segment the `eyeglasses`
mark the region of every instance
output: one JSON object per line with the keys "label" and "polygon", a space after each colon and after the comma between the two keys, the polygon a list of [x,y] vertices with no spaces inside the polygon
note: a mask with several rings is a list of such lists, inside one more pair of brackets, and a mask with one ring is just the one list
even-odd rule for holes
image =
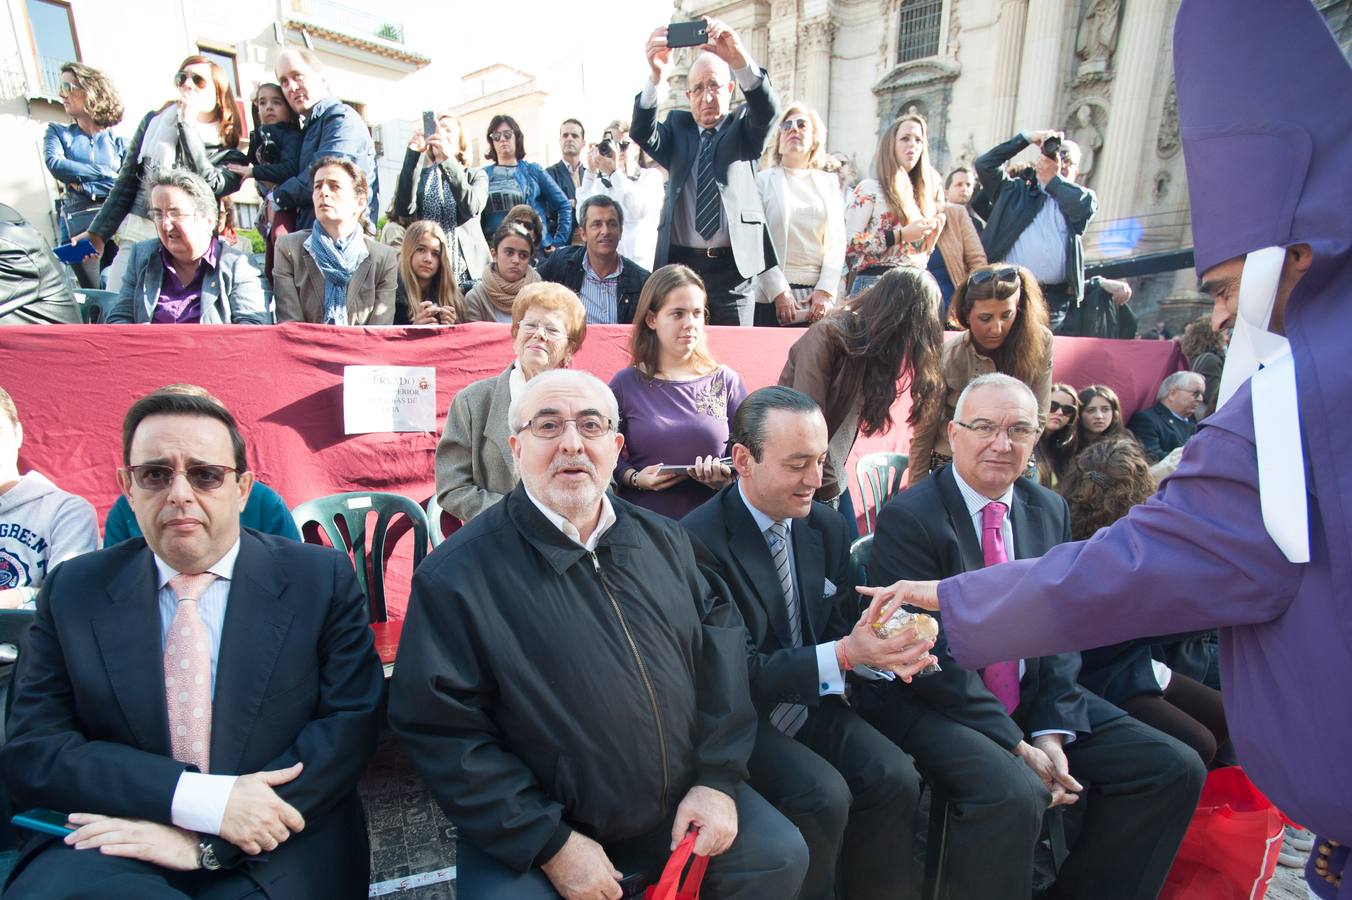
{"label": "eyeglasses", "polygon": [[73,83],[63,81],[59,83],[58,90],[59,96],[64,97],[68,96],[81,89]]}
{"label": "eyeglasses", "polygon": [[573,423],[582,437],[586,439],[600,439],[612,431],[613,424],[611,418],[597,414],[587,413],[572,419],[552,414],[540,414],[531,419],[517,431],[529,429],[535,437],[545,439],[555,439],[562,436],[568,423]]}
{"label": "eyeglasses", "polygon": [[226,473],[238,471],[234,467],[206,464],[195,464],[179,470],[167,465],[159,464],[145,464],[127,467],[136,486],[145,491],[158,492],[170,487],[178,473],[182,471],[194,491],[207,492],[217,490],[224,484]]}
{"label": "eyeglasses", "polygon": [[1049,413],[1060,413],[1070,417],[1075,416],[1079,409],[1072,404],[1061,404],[1054,401],[1049,401]]}
{"label": "eyeglasses", "polygon": [[177,223],[192,219],[197,213],[191,210],[183,210],[171,209],[167,210],[151,209],[147,215],[156,225],[166,222]]}
{"label": "eyeglasses", "polygon": [[1196,390],[1198,389],[1191,390],[1180,388],[1176,388],[1174,389],[1191,396],[1198,400],[1204,399],[1205,394],[1204,390]]}
{"label": "eyeglasses", "polygon": [[[1042,430],[1039,426],[1023,423],[1015,423],[1002,430],[1014,444],[1022,444],[1031,443]],[[1000,427],[988,420],[980,420],[970,423],[966,423],[954,420],[954,424],[968,430],[984,442],[992,440],[1002,431]]]}
{"label": "eyeglasses", "polygon": [[489,133],[488,137],[493,142],[514,140],[515,132],[510,129],[502,129],[498,131]]}
{"label": "eyeglasses", "polygon": [[796,129],[802,131],[806,132],[811,124],[807,119],[799,117],[785,120],[780,123],[781,130],[786,133]]}
{"label": "eyeglasses", "polygon": [[174,82],[177,87],[184,87],[190,79],[194,86],[199,89],[205,88],[207,84],[207,79],[198,73],[185,71],[180,71],[175,75]]}
{"label": "eyeglasses", "polygon": [[687,92],[692,95],[698,96],[711,94],[716,96],[726,87],[712,80],[690,87]]}
{"label": "eyeglasses", "polygon": [[558,340],[564,337],[566,333],[562,330],[550,325],[532,322],[523,322],[518,325],[518,331],[528,336],[539,334],[546,339],[552,341]]}
{"label": "eyeglasses", "polygon": [[1003,266],[1003,267],[984,269],[974,272],[969,277],[967,283],[969,287],[976,287],[994,281],[998,284],[1019,284],[1019,271],[1017,266]]}

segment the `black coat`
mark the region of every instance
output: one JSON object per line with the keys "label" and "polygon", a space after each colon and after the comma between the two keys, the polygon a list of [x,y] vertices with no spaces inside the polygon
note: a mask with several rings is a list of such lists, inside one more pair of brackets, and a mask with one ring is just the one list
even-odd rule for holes
{"label": "black coat", "polygon": [[[1011,717],[975,673],[962,669],[952,657],[942,625],[933,653],[939,660],[944,672],[915,679],[910,688],[934,707],[1009,748],[1030,734],[1050,729],[1089,733],[1096,726],[1126,714],[1076,684],[1081,662],[1078,652],[1028,659],[1020,688],[1020,703]],[[890,500],[879,515],[869,568],[869,582],[884,585],[899,579],[916,580],[941,579],[984,566],[982,550],[950,465]],[[1071,540],[1067,503],[1059,495],[1021,477],[1015,483],[1011,516],[1016,558],[1038,557],[1057,544]],[[902,692],[909,687],[895,683],[883,687],[881,691]]]}
{"label": "black coat", "polygon": [[80,310],[63,274],[62,265],[41,233],[11,207],[0,203],[0,325],[80,324],[81,320]]}
{"label": "black coat", "polygon": [[1196,431],[1197,423],[1190,419],[1185,421],[1178,418],[1160,401],[1153,406],[1136,412],[1129,420],[1128,427],[1141,443],[1147,457],[1151,463],[1157,462],[1185,443]]}
{"label": "black coat", "polygon": [[[576,206],[576,192],[577,188],[565,161],[561,159],[544,170],[559,187],[569,202]],[[558,214],[551,212],[547,226],[547,233],[554,233],[557,229]],[[574,219],[575,227],[580,227],[580,223],[574,210]]]}
{"label": "black coat", "polygon": [[438,546],[416,572],[389,701],[390,722],[415,768],[466,839],[514,870],[525,871],[550,859],[575,828],[603,844],[645,834],[664,824],[693,784],[730,793],[746,776],[746,762],[755,740],[756,719],[748,691],[744,627],[735,607],[700,575],[687,534],[677,523],[613,497],[616,520],[591,554],[554,527],[520,486]]}
{"label": "black coat", "polygon": [[[583,265],[586,248],[580,245],[573,245],[560,248],[548,256],[536,269],[542,280],[561,284],[576,293],[580,292],[585,276]],[[623,262],[617,285],[616,324],[631,324],[636,307],[644,285],[651,273],[636,262],[626,257],[621,257]]]}
{"label": "black coat", "polygon": [[[750,686],[759,714],[767,717],[780,701],[816,706],[820,703],[815,645],[844,638],[859,616],[844,520],[836,509],[815,501],[808,516],[794,521],[791,536],[802,627],[801,646],[793,648],[784,596],[769,548],[734,481],[680,521],[691,536],[695,554],[702,571],[725,583],[739,608],[750,638]],[[828,579],[833,590],[829,597],[825,593]]]}

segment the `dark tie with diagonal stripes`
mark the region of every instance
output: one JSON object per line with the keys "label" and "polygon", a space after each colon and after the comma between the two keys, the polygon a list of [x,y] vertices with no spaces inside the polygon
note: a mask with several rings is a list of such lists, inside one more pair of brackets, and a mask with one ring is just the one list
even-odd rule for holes
{"label": "dark tie with diagonal stripes", "polygon": [[720,224],[721,202],[714,170],[714,143],[715,129],[704,129],[702,134],[696,170],[696,182],[697,186],[695,222],[697,231],[706,241],[711,240],[718,231]]}
{"label": "dark tie with diagonal stripes", "polygon": [[[777,573],[786,606],[792,647],[802,647],[801,626],[801,617],[789,563],[786,525],[781,522],[775,522],[766,530],[765,535]],[[771,712],[770,721],[778,730],[791,737],[803,726],[808,714],[807,707],[801,704],[789,703],[780,703]]]}

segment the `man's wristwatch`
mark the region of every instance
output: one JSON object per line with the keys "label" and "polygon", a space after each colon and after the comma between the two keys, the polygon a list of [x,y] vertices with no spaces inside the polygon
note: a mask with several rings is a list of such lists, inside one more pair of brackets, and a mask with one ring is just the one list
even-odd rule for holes
{"label": "man's wristwatch", "polygon": [[221,869],[222,865],[217,858],[214,848],[207,840],[203,839],[198,841],[198,864],[201,869],[209,871],[215,871]]}

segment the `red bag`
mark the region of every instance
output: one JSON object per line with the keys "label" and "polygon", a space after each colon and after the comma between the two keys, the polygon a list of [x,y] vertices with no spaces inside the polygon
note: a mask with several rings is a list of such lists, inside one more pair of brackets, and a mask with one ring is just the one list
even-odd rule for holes
{"label": "red bag", "polygon": [[[698,834],[697,830],[691,830],[672,853],[657,883],[647,888],[644,894],[644,900],[698,900],[701,884],[709,863],[709,857],[694,855],[693,849]],[[688,872],[682,880],[682,874],[692,857]]]}
{"label": "red bag", "polygon": [[1208,776],[1195,813],[1160,896],[1161,900],[1256,900],[1263,897],[1273,876],[1282,844],[1286,818],[1249,780],[1239,766],[1215,769]]}

